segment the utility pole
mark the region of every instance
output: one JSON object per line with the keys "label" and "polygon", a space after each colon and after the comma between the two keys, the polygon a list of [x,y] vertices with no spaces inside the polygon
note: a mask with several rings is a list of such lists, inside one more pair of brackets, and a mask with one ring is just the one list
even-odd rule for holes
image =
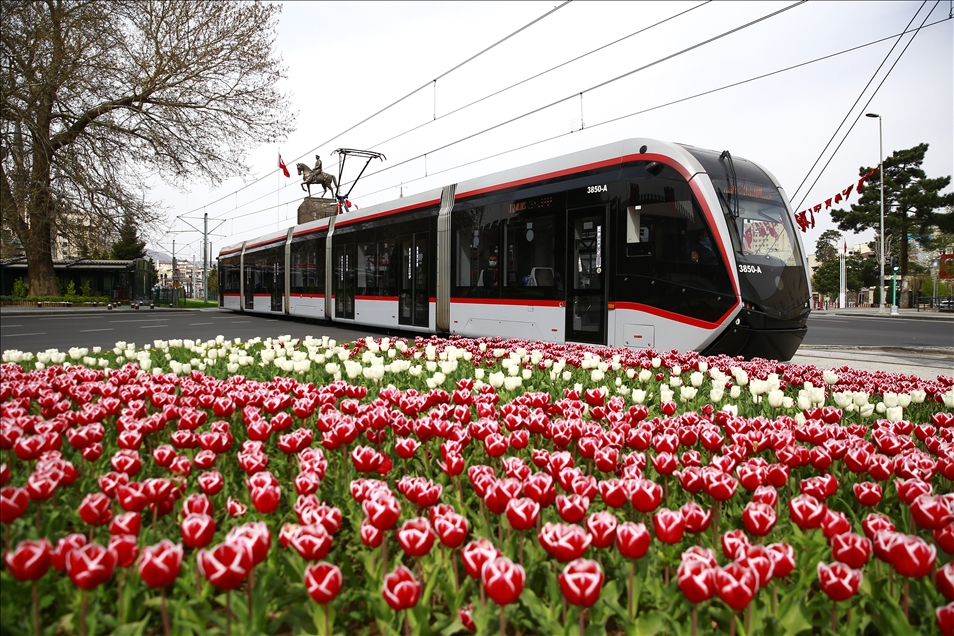
{"label": "utility pole", "polygon": [[208,215],[206,211],[204,215],[203,242],[203,278],[202,282],[203,296],[203,302],[208,301],[208,248]]}

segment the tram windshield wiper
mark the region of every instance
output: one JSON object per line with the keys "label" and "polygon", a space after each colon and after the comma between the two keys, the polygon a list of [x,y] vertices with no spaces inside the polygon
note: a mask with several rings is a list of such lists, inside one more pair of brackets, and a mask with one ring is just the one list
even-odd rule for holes
{"label": "tram windshield wiper", "polygon": [[[727,181],[730,181],[729,193],[733,193],[732,200],[733,204],[730,209],[730,213],[733,218],[738,218],[740,214],[739,207],[738,180],[731,154],[728,150],[723,150],[719,159],[726,162],[726,169]],[[729,199],[724,193],[720,193],[725,199]]]}

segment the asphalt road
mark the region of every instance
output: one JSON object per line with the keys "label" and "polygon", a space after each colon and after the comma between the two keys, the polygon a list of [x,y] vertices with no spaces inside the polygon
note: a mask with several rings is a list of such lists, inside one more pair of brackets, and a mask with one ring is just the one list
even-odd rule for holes
{"label": "asphalt road", "polygon": [[[326,335],[343,342],[366,336],[402,335],[412,337],[416,334],[365,328],[348,328],[329,323],[311,323],[277,317],[241,314],[215,309],[184,311],[157,309],[132,310],[127,307],[111,311],[53,314],[24,311],[0,311],[1,348],[35,352],[50,349],[66,350],[72,347],[112,347],[118,341],[132,342],[138,346],[158,340],[181,338],[208,340],[220,335],[230,339],[290,335],[297,338]],[[954,347],[954,320],[933,321],[891,316],[855,315],[815,312],[809,319],[809,330],[802,347],[867,347],[912,349]]]}

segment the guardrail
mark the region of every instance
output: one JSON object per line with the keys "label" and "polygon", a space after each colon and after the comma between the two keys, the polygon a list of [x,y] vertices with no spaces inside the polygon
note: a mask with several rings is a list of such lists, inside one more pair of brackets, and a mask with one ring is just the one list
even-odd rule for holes
{"label": "guardrail", "polygon": [[915,295],[915,305],[918,311],[954,312],[954,296],[935,296],[937,297]]}

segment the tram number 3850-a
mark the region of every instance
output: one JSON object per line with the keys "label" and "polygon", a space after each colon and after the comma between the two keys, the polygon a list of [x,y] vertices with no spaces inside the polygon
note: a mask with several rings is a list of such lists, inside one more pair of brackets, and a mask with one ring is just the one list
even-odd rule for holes
{"label": "tram number 3850-a", "polygon": [[739,264],[738,267],[739,272],[745,274],[762,274],[761,268],[757,265],[743,264]]}
{"label": "tram number 3850-a", "polygon": [[587,194],[590,194],[606,192],[608,191],[608,185],[605,184],[601,185],[591,186],[587,187]]}

